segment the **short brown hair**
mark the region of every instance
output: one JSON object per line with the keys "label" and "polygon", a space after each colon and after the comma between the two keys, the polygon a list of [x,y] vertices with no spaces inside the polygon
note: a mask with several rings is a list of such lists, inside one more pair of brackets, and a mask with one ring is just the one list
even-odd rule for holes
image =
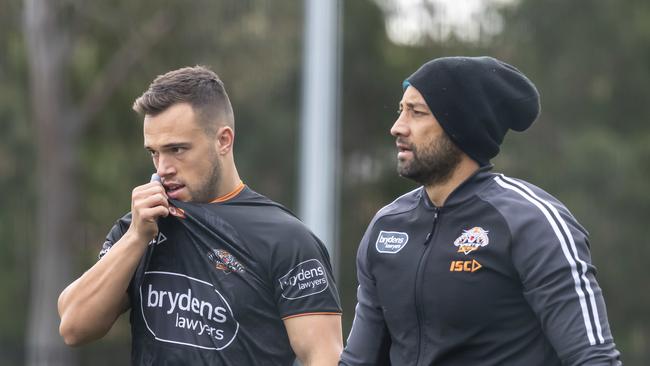
{"label": "short brown hair", "polygon": [[138,114],[155,116],[176,103],[189,103],[197,114],[197,122],[201,124],[207,134],[214,134],[220,125],[226,125],[234,128],[234,117],[233,110],[223,83],[215,72],[204,66],[196,66],[194,67],[186,67],[168,72],[162,75],[157,76],[146,91],[134,101],[133,108]]}

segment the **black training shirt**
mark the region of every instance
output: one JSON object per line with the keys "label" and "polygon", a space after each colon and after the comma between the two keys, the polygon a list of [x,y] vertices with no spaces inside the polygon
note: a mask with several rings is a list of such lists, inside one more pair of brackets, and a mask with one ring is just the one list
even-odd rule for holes
{"label": "black training shirt", "polygon": [[370,224],[361,242],[357,255],[358,300],[354,322],[340,365],[345,366],[411,365],[424,366],[501,366],[620,365],[619,355],[612,338],[602,293],[595,276],[595,268],[591,262],[587,233],[562,203],[541,189],[526,182],[490,172],[488,166],[478,171],[450,194],[444,206],[435,208],[422,187],[400,197],[379,211]]}
{"label": "black training shirt", "polygon": [[[245,187],[237,196],[225,202],[205,204],[187,203],[172,200],[172,215],[158,220],[159,234],[150,244],[137,269],[128,289],[131,306],[132,350],[132,365],[291,365],[295,358],[283,321],[290,317],[313,313],[341,313],[340,303],[327,251],[320,241],[302,223],[283,207]],[[130,225],[131,215],[127,214],[117,222],[107,236],[100,257],[124,234]]]}

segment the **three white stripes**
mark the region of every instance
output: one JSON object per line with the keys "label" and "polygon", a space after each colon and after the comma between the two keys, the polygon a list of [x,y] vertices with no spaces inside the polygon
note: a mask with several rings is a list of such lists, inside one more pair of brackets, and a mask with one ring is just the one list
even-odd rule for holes
{"label": "three white stripes", "polygon": [[[537,196],[530,188],[522,184],[508,179],[505,176],[501,175],[494,178],[497,183],[504,188],[514,191],[539,208],[550,224],[560,243],[562,251],[570,265],[572,275],[574,280],[575,290],[578,296],[587,333],[590,345],[595,345],[596,343],[594,332],[591,322],[591,317],[588,310],[584,292],[582,290],[580,278],[582,278],[589,296],[589,301],[593,311],[594,323],[596,326],[596,334],[600,343],[604,343],[604,339],[602,335],[602,331],[594,294],[590,282],[586,276],[587,268],[586,262],[579,258],[573,237],[569,229],[559,213],[553,205]],[[564,238],[566,236],[568,238],[571,252]],[[580,263],[581,270],[579,273],[576,262]],[[562,233],[557,225],[555,219],[561,225]]]}

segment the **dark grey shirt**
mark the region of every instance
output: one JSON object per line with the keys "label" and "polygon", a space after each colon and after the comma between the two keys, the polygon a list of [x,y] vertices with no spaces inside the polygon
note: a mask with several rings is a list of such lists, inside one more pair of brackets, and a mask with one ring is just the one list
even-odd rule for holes
{"label": "dark grey shirt", "polygon": [[357,260],[359,288],[355,319],[340,365],[524,365],[528,366],[571,365],[620,365],[619,354],[613,343],[601,290],[595,278],[595,269],[591,262],[587,233],[561,203],[542,190],[525,182],[489,172],[490,167],[485,167],[452,192],[444,207],[438,208],[432,205],[423,188],[412,191],[380,210],[370,224],[360,244]]}
{"label": "dark grey shirt", "polygon": [[[192,204],[172,200],[175,216],[159,219],[159,236],[150,244],[127,290],[131,303],[132,365],[291,365],[295,358],[283,321],[287,318],[312,313],[341,313],[340,304],[327,251],[320,241],[296,218],[281,206],[245,187],[241,193],[226,202],[206,204]],[[117,222],[106,238],[101,256],[120,239],[130,225],[130,213]]]}

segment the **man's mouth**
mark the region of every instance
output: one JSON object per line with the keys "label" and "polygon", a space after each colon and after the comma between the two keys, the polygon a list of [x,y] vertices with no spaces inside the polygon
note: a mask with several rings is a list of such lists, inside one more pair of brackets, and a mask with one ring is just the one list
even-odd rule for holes
{"label": "man's mouth", "polygon": [[398,142],[397,140],[396,145],[398,152],[398,157],[402,157],[407,154],[412,152],[412,147],[410,144],[399,141]]}
{"label": "man's mouth", "polygon": [[183,184],[171,183],[165,183],[164,186],[165,190],[169,196],[174,196],[174,194],[178,192],[185,187]]}

